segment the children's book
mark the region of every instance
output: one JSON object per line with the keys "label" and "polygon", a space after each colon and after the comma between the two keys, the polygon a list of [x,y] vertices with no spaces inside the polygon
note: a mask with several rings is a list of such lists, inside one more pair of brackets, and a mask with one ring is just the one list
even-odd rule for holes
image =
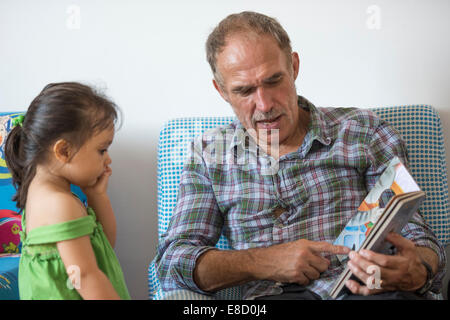
{"label": "children's book", "polygon": [[[358,208],[358,212],[347,224],[344,229],[335,241],[334,245],[344,245],[355,251],[362,249],[370,250],[385,254],[392,254],[392,245],[384,240],[388,233],[393,232],[399,233],[411,218],[413,214],[417,211],[425,197],[425,193],[421,190],[408,171],[398,158],[394,157],[391,161],[375,185]],[[335,299],[342,294],[345,287],[345,282],[353,275],[347,265],[343,272],[338,279],[330,292],[330,296]],[[382,194],[388,189],[392,190],[394,195],[384,208],[380,208],[379,201]],[[348,261],[348,256],[338,256],[339,260],[344,264]]]}

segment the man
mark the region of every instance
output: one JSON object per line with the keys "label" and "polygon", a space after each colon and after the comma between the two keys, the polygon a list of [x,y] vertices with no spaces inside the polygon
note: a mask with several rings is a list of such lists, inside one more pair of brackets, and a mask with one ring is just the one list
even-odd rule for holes
{"label": "man", "polygon": [[[346,298],[369,296],[379,298],[419,298],[430,289],[438,292],[445,262],[445,254],[435,236],[417,212],[402,231],[402,235],[390,234],[387,240],[397,248],[397,255],[390,256],[368,251],[352,252],[347,248],[331,244],[342,230],[392,158],[397,155],[406,165],[406,148],[395,131],[368,110],[318,108],[296,93],[295,83],[299,70],[299,55],[291,49],[289,37],[276,20],[253,11],[228,16],[216,27],[207,40],[207,57],[214,75],[213,86],[232,107],[239,120],[204,135],[192,144],[192,155],[185,164],[181,180],[177,203],[168,231],[160,241],[156,263],[163,290],[183,288],[206,294],[231,286],[244,285],[244,298],[295,299],[327,299],[332,286],[344,268],[336,257],[337,253],[350,255],[349,267],[360,281],[349,280],[346,284],[351,293]],[[365,272],[373,265],[380,267],[382,289],[371,289],[366,284],[372,274]],[[217,250],[214,246],[223,230],[234,250]],[[251,142],[240,133],[243,129],[257,145],[250,149]],[[276,160],[276,170],[265,170]],[[214,148],[215,157],[207,155]]]}

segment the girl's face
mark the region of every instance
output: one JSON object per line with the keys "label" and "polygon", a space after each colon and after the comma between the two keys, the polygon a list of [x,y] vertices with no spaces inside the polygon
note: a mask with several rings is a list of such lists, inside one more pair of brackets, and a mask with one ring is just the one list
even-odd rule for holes
{"label": "girl's face", "polygon": [[87,140],[73,157],[67,165],[67,178],[71,183],[79,186],[80,187],[89,187],[95,185],[98,179],[105,171],[112,161],[108,153],[108,148],[112,143],[114,136],[114,128],[112,125],[111,127],[102,131],[91,137]]}

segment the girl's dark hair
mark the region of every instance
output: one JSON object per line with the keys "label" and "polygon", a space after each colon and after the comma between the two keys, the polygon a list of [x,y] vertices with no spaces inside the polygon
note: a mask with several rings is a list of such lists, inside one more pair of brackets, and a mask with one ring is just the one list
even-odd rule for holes
{"label": "girl's dark hair", "polygon": [[46,161],[47,152],[53,143],[62,138],[72,144],[78,150],[89,137],[116,124],[119,110],[115,103],[89,86],[74,82],[64,82],[48,84],[31,103],[25,115],[22,125],[16,125],[7,136],[5,147],[5,157],[6,163],[12,175],[13,184],[17,191],[12,200],[16,202],[17,207],[23,210],[25,207],[29,185],[35,175],[37,165]]}

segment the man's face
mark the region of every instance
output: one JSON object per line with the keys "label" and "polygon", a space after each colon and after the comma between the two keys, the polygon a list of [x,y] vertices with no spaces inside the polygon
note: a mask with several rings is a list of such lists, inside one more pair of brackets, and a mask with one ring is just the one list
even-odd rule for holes
{"label": "man's face", "polygon": [[270,137],[270,130],[279,129],[279,142],[280,146],[294,141],[298,134],[299,128],[299,108],[297,102],[297,95],[294,83],[298,73],[299,62],[297,53],[292,53],[292,61],[288,62],[286,55],[279,47],[275,40],[268,36],[234,34],[228,38],[225,47],[217,56],[217,70],[221,77],[221,84],[213,81],[216,88],[225,100],[230,103],[235,113],[242,124],[247,130],[254,129],[260,138],[265,130]]}

